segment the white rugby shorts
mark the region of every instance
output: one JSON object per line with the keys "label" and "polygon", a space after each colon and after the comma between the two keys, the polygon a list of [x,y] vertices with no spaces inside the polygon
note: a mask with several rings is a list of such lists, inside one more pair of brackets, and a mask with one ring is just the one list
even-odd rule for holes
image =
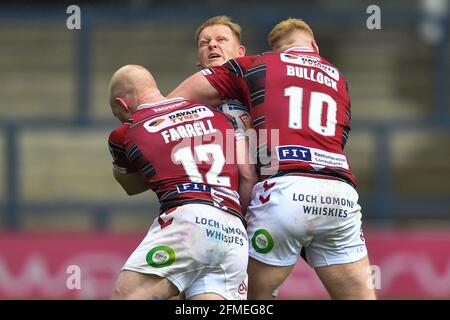
{"label": "white rugby shorts", "polygon": [[315,267],[354,262],[366,256],[367,252],[361,226],[361,208],[358,204],[358,195],[355,189],[347,183],[337,180],[296,176],[282,176],[263,181],[255,185],[252,194],[252,199],[246,215],[248,236],[250,243],[250,257],[269,265],[280,266],[295,265],[303,249],[306,256],[306,261],[311,267]]}
{"label": "white rugby shorts", "polygon": [[122,270],[130,270],[146,274],[154,274],[167,279],[173,283],[180,291],[185,293],[187,299],[195,295],[206,293],[216,293],[228,300],[244,300],[247,296],[247,281],[248,241],[247,234],[241,220],[237,217],[212,206],[203,204],[187,204],[168,211],[155,219],[146,236],[140,244],[127,260]]}

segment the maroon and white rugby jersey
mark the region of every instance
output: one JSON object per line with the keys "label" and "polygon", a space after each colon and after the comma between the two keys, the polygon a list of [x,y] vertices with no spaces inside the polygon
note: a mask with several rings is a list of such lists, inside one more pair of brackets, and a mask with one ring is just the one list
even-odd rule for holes
{"label": "maroon and white rugby jersey", "polygon": [[342,179],[355,186],[356,182],[351,170],[351,166],[343,152],[349,134],[351,117],[350,102],[346,81],[336,68],[309,48],[293,47],[282,53],[276,52],[268,52],[260,55],[241,57],[230,60],[221,66],[202,70],[203,74],[218,91],[222,99],[236,99],[245,103],[249,108],[253,126],[256,131],[258,139],[256,144],[259,157],[260,178],[283,174],[294,174],[299,172],[303,174]]}
{"label": "maroon and white rugby jersey", "polygon": [[111,132],[109,139],[109,147],[114,160],[113,164],[116,170],[123,173],[139,172],[146,180],[151,189],[156,193],[161,205],[161,213],[171,208],[188,203],[203,203],[212,205],[238,216],[242,219],[242,215],[238,192],[238,168],[236,162],[235,148],[236,136],[232,122],[228,116],[202,105],[179,98],[176,98],[153,104],[141,104],[131,120]]}

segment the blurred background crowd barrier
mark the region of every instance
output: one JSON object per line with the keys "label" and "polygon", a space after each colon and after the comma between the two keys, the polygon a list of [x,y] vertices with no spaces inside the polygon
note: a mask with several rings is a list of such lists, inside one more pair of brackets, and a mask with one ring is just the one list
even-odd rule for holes
{"label": "blurred background crowd barrier", "polygon": [[[313,29],[324,57],[335,65],[347,79],[352,101],[352,129],[346,149],[358,181],[367,241],[373,264],[380,274],[380,298],[450,298],[450,201],[449,4],[447,0],[379,1],[381,28],[372,30],[367,27],[369,1],[301,1],[300,5],[288,0],[268,1],[198,1],[189,4],[172,0],[160,1],[98,2],[94,7],[86,1],[51,6],[45,2],[31,5],[3,2],[0,8],[0,151],[0,298],[107,298],[122,264],[144,235],[158,212],[158,201],[151,192],[129,198],[111,176],[111,159],[107,146],[108,133],[119,124],[113,117],[108,106],[108,82],[114,71],[124,64],[141,64],[152,71],[163,93],[168,93],[187,76],[197,71],[195,29],[207,18],[224,13],[243,26],[243,40],[249,55],[269,50],[266,40],[268,33],[276,23],[291,16],[305,19]],[[308,267],[301,263],[280,292],[280,297],[288,299],[326,297],[323,288]],[[68,265],[79,265],[82,273],[82,289],[69,290],[66,286]],[[66,9],[69,4],[77,4],[81,11],[80,29],[68,30]]]}

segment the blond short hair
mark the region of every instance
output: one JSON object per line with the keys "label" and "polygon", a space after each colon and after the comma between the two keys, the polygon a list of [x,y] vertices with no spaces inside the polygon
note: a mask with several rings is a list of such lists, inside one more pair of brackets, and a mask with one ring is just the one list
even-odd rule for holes
{"label": "blond short hair", "polygon": [[207,27],[209,26],[216,25],[224,25],[230,28],[232,32],[236,37],[238,40],[240,44],[241,40],[241,34],[242,30],[241,26],[233,21],[230,17],[223,15],[219,16],[216,16],[211,18],[207,20],[197,28],[195,35],[195,38],[198,44],[198,42],[200,33]]}
{"label": "blond short hair", "polygon": [[271,31],[268,36],[268,42],[272,49],[277,43],[284,37],[291,33],[293,31],[297,30],[302,31],[310,35],[314,40],[314,35],[312,30],[306,22],[301,19],[293,18],[289,18],[278,23]]}

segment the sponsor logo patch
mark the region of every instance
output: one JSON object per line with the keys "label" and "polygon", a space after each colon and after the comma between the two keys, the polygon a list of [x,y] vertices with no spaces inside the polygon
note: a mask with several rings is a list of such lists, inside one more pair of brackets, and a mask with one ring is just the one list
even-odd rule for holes
{"label": "sponsor logo patch", "polygon": [[144,128],[148,131],[152,133],[158,132],[164,129],[172,126],[181,124],[188,121],[198,120],[206,118],[213,117],[214,115],[212,111],[206,107],[202,106],[198,106],[187,109],[179,110],[170,113],[166,115],[161,116],[155,119],[155,118],[149,120],[144,123]]}
{"label": "sponsor logo patch", "polygon": [[177,185],[177,189],[178,193],[195,192],[211,192],[211,188],[210,186],[199,183],[187,183],[183,184]]}
{"label": "sponsor logo patch", "polygon": [[218,187],[212,187],[204,184],[198,183],[186,183],[184,184],[177,185],[177,189],[178,193],[202,192],[206,192],[210,193],[213,200],[219,203],[223,201],[223,198],[220,196],[223,196],[239,204],[239,197],[237,192],[230,190],[226,188]]}
{"label": "sponsor logo patch", "polygon": [[150,123],[147,123],[147,126],[151,127],[160,125],[161,123],[165,121],[165,119],[160,118],[152,120]]}
{"label": "sponsor logo patch", "polygon": [[339,82],[339,73],[337,69],[329,65],[322,62],[318,57],[307,55],[298,55],[290,53],[281,53],[280,57],[283,62],[290,63],[307,67],[316,67],[320,69],[333,79]]}
{"label": "sponsor logo patch", "polygon": [[270,234],[266,229],[260,229],[255,232],[255,233],[252,238],[252,245],[256,252],[265,254],[271,251],[274,245],[272,236]]}
{"label": "sponsor logo patch", "polygon": [[146,260],[148,264],[149,265],[155,268],[161,268],[169,266],[175,261],[176,257],[175,251],[171,248],[167,246],[157,246],[152,249],[148,252],[146,256]]}
{"label": "sponsor logo patch", "polygon": [[239,286],[238,289],[238,293],[242,295],[245,295],[247,293],[248,289],[247,285],[246,285],[245,281],[242,281]]}
{"label": "sponsor logo patch", "polygon": [[[280,146],[276,147],[279,161],[298,161],[309,162],[314,167],[320,169],[320,166],[340,167],[348,170],[349,166],[346,157],[343,155],[329,152],[318,149],[295,145],[289,145],[287,146]],[[315,165],[321,165],[318,167]]]}

